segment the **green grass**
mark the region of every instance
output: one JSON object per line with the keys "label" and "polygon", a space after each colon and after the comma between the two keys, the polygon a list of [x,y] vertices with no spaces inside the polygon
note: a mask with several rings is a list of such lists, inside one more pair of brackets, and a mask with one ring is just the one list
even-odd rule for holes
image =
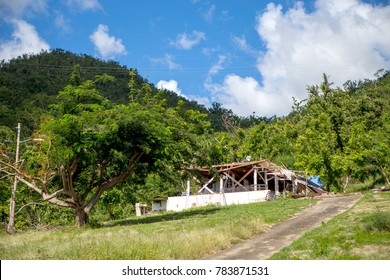
{"label": "green grass", "polygon": [[359,202],[349,210],[339,215],[311,231],[307,232],[290,246],[273,255],[270,259],[307,259],[334,260],[341,259],[390,260],[390,192],[376,193],[367,192]]}
{"label": "green grass", "polygon": [[64,227],[54,230],[20,233],[10,236],[3,231],[0,235],[0,259],[94,259],[195,259],[204,257],[255,235],[266,230],[272,225],[288,218],[317,201],[315,200],[305,200],[279,199],[274,201],[224,207],[210,207],[194,209],[177,213],[169,213],[109,222],[96,227],[88,227],[80,229]]}
{"label": "green grass", "polygon": [[364,192],[369,191],[369,190],[380,186],[375,185],[375,182],[372,180],[368,180],[365,182],[360,182],[349,184],[345,190],[348,193],[360,192]]}

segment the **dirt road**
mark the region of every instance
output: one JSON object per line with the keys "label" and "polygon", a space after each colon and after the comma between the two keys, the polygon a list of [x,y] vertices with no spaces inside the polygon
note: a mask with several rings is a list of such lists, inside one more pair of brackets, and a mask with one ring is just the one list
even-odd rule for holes
{"label": "dirt road", "polygon": [[236,244],[229,248],[205,259],[216,260],[262,260],[266,259],[283,248],[289,245],[295,240],[299,238],[303,233],[319,225],[323,222],[328,220],[332,217],[352,207],[361,196],[358,194],[353,194],[355,195],[327,197],[322,199],[315,205],[310,207],[287,221],[275,225],[268,231],[243,242]]}

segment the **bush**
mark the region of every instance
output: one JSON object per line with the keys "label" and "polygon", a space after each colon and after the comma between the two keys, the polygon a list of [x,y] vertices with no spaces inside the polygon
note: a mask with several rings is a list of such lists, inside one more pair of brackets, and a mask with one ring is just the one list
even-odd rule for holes
{"label": "bush", "polygon": [[390,212],[375,212],[368,217],[364,225],[365,225],[365,229],[368,231],[383,231],[390,232]]}

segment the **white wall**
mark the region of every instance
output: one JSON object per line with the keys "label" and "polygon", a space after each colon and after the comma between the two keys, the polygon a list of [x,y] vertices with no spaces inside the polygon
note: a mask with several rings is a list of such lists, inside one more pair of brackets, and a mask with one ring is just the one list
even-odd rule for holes
{"label": "white wall", "polygon": [[255,191],[241,192],[220,194],[218,193],[212,194],[194,195],[188,196],[168,197],[166,208],[167,211],[173,211],[177,212],[185,209],[202,206],[213,205],[222,205],[243,204],[264,201],[268,190],[262,190],[260,191]]}

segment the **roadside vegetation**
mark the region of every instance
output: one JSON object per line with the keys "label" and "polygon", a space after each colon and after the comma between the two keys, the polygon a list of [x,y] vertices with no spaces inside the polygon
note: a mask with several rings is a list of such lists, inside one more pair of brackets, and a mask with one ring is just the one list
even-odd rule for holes
{"label": "roadside vegetation", "polygon": [[276,259],[291,260],[295,259],[306,260],[336,260],[340,259],[353,260],[390,260],[390,192],[380,192],[378,193],[366,192],[356,205],[349,210],[335,217],[329,221],[314,229],[305,233],[300,239],[295,241],[292,245],[283,249],[279,252],[273,255],[270,259]]}
{"label": "roadside vegetation", "polygon": [[106,223],[82,228],[68,227],[60,227],[56,229],[25,232],[8,236],[4,229],[0,236],[0,259],[25,259],[29,260],[44,259],[85,259],[89,260],[122,259],[199,259],[246,239],[266,230],[272,225],[288,218],[314,204],[316,200],[277,199],[273,201],[241,205],[235,205],[223,207],[210,207],[198,208],[177,213],[168,213],[113,221]]}

